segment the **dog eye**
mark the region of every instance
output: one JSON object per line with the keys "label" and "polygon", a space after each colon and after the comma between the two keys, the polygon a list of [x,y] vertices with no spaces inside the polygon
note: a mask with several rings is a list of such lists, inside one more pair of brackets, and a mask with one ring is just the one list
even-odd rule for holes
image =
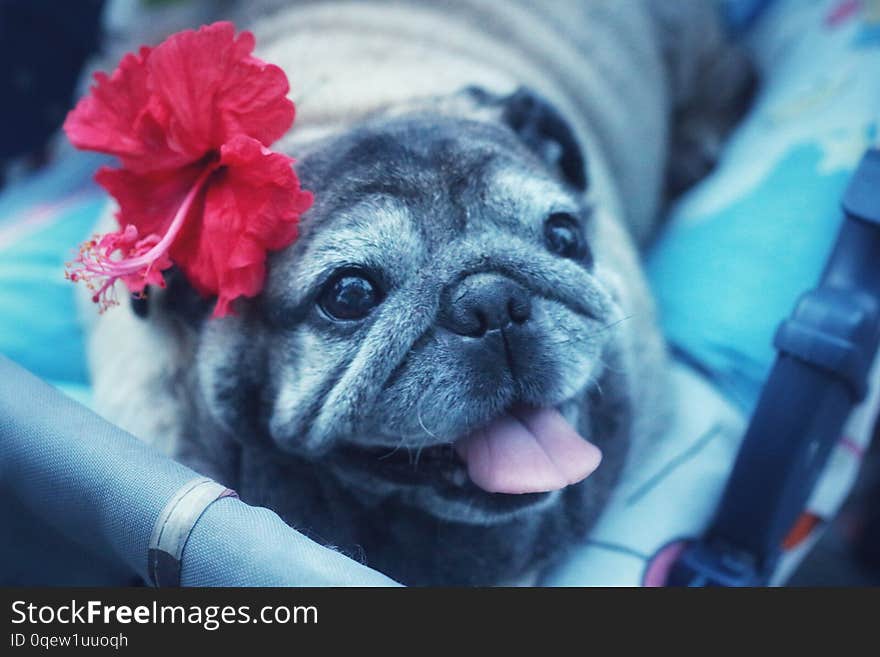
{"label": "dog eye", "polygon": [[382,296],[378,287],[366,276],[358,270],[346,270],[336,274],[325,284],[318,298],[318,304],[325,314],[336,320],[357,320],[366,317],[374,307],[382,301]]}
{"label": "dog eye", "polygon": [[544,228],[544,235],[547,248],[552,252],[562,257],[572,259],[582,259],[588,254],[584,238],[579,224],[573,216],[567,213],[553,213],[547,218]]}

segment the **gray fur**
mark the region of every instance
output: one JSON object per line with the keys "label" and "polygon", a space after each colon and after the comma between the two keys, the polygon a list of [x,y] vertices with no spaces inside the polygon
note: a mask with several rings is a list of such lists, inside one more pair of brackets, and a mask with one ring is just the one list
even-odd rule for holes
{"label": "gray fur", "polygon": [[[303,187],[315,192],[316,204],[303,218],[301,236],[292,246],[270,257],[266,287],[259,297],[237,303],[235,318],[207,319],[210,307],[177,278],[164,294],[153,294],[146,322],[125,314],[113,322],[130,324],[123,332],[99,325],[95,335],[121,342],[119,353],[132,353],[148,339],[171,371],[134,365],[131,376],[139,385],[102,408],[111,419],[159,404],[171,421],[128,427],[146,439],[158,440],[154,426],[175,426],[174,451],[179,458],[235,488],[248,503],[270,506],[296,528],[410,584],[486,584],[514,581],[557,559],[594,524],[623,467],[629,449],[646,450],[663,427],[664,353],[638,257],[616,209],[639,201],[618,197],[608,174],[633,160],[632,153],[615,155],[612,167],[582,142],[604,143],[608,135],[584,133],[582,120],[554,108],[527,90],[509,96],[474,88],[383,108],[324,135],[292,142]],[[605,454],[601,467],[583,482],[549,494],[507,495],[486,493],[469,482],[451,444],[516,404],[556,407]],[[511,280],[530,297],[531,317],[499,340],[467,338],[447,329],[442,319],[458,286],[475,275]],[[365,269],[383,288],[384,300],[363,321],[331,321],[315,304],[321,287],[337,270],[353,266]],[[544,220],[556,211],[574,215],[586,234],[590,254],[577,262],[549,253],[543,239]],[[664,148],[652,146],[626,179],[647,168],[662,172]],[[660,99],[656,107],[628,108],[650,115],[649,125],[666,125],[672,109]],[[538,103],[531,119],[523,120],[522,98]],[[105,390],[107,366],[95,361],[95,377]],[[667,66],[685,67],[670,48]]]}

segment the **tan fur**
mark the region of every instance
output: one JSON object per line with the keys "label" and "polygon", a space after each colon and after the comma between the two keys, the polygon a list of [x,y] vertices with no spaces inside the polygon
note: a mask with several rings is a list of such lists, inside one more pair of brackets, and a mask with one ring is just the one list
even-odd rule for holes
{"label": "tan fur", "polygon": [[[257,55],[282,67],[287,72],[298,111],[295,127],[276,147],[294,154],[314,138],[341,131],[367,116],[475,86],[503,94],[527,85],[552,102],[569,120],[586,152],[592,189],[598,209],[595,251],[619,273],[613,288],[628,322],[629,358],[662,358],[663,347],[654,329],[653,305],[632,244],[647,239],[660,209],[670,133],[669,119],[675,105],[688,99],[707,68],[706,59],[720,46],[721,36],[710,14],[710,3],[676,3],[629,0],[553,0],[548,2],[468,0],[433,2],[367,0],[358,2],[293,2],[268,14],[246,2],[241,15],[261,14],[248,26],[257,35]],[[90,323],[89,353],[97,410],[125,428],[172,454],[180,440],[180,402],[168,378],[187,343],[161,323],[140,321],[125,303],[95,320],[93,306],[83,310]],[[657,382],[637,381],[636,397],[662,414]]]}

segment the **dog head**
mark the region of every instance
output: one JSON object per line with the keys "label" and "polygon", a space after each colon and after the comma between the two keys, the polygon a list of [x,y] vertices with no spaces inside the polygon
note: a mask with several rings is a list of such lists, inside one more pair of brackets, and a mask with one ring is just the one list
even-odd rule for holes
{"label": "dog head", "polygon": [[525,90],[503,98],[470,89],[459,99],[470,111],[414,111],[375,118],[344,134],[311,145],[296,166],[304,187],[315,192],[316,203],[303,218],[299,240],[270,258],[268,280],[261,296],[240,303],[236,317],[200,322],[197,368],[200,391],[214,420],[243,442],[255,441],[316,464],[364,497],[396,497],[441,518],[486,524],[552,503],[563,486],[583,477],[599,460],[589,442],[589,391],[601,375],[613,325],[622,314],[602,272],[609,267],[594,248],[595,220],[584,156],[569,126],[551,106]]}

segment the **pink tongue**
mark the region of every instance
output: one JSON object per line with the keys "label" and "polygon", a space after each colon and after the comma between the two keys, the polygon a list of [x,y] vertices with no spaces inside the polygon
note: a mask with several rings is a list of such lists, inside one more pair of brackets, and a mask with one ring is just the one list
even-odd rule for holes
{"label": "pink tongue", "polygon": [[516,410],[502,416],[489,425],[461,439],[456,445],[459,456],[466,462],[469,475],[474,484],[489,492],[515,494],[553,491],[581,481],[595,470],[601,459],[601,452],[597,447],[580,436],[558,411],[548,408]]}

